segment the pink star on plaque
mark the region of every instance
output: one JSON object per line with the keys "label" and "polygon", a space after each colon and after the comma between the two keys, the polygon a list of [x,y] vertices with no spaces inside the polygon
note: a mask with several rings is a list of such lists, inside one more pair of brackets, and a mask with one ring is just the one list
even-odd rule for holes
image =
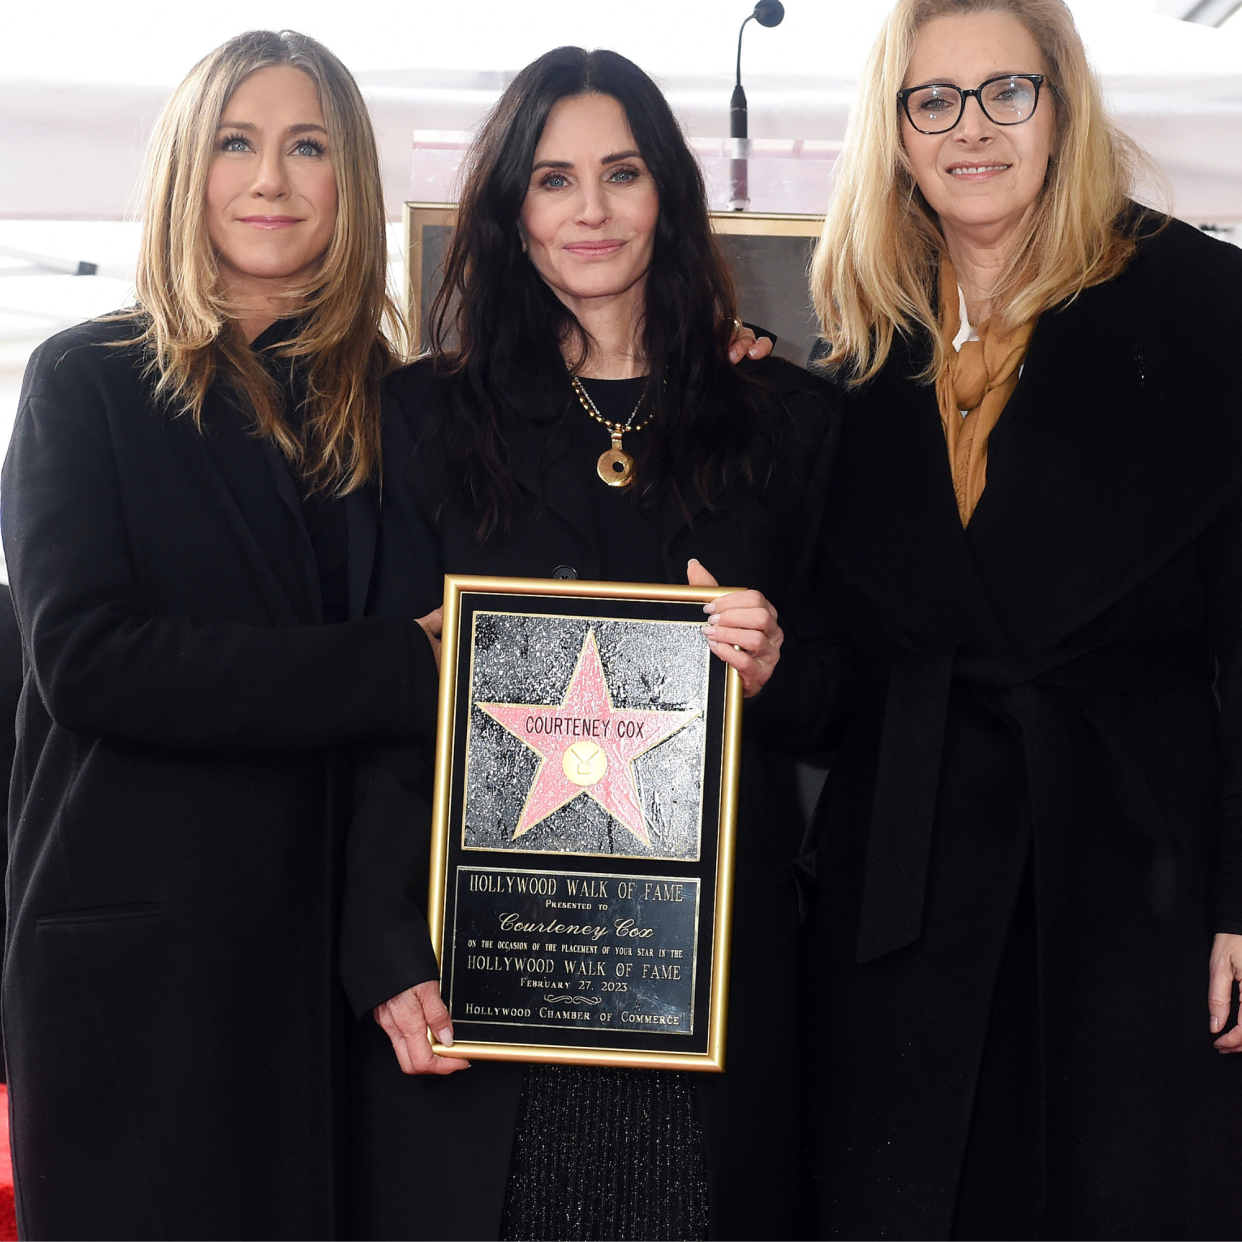
{"label": "pink star on plaque", "polygon": [[606,683],[593,630],[588,631],[565,697],[559,706],[512,704],[475,704],[541,756],[540,762],[514,834],[515,840],[581,793],[591,798],[647,846],[650,842],[632,769],[633,760],[667,739],[697,717],[700,712],[615,709]]}

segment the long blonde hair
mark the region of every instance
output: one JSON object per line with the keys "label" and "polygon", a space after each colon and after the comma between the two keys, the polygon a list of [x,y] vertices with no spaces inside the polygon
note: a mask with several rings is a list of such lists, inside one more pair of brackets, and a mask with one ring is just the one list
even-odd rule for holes
{"label": "long blonde hair", "polygon": [[873,376],[887,360],[895,334],[924,329],[934,343],[934,356],[923,378],[934,377],[944,362],[935,303],[936,278],[944,242],[935,214],[918,188],[901,137],[897,102],[921,26],[940,16],[986,12],[1008,13],[1021,21],[1040,47],[1052,89],[1045,88],[1048,103],[1056,108],[1056,129],[1047,176],[1037,204],[993,292],[996,326],[1006,332],[1093,285],[1116,276],[1134,251],[1133,231],[1124,218],[1137,175],[1160,180],[1136,145],[1121,132],[1105,111],[1099,86],[1067,6],[1060,0],[898,0],[869,56],[847,132],[832,199],[811,268],[812,291],[823,334],[831,349],[823,363],[857,384]]}
{"label": "long blonde hair", "polygon": [[[159,398],[200,426],[204,400],[214,381],[224,379],[253,410],[257,431],[275,442],[294,467],[315,486],[343,494],[358,488],[379,467],[380,381],[393,362],[402,333],[400,317],[387,292],[386,224],[376,143],[366,106],[352,77],[341,62],[317,41],[295,32],[250,31],[228,41],[198,63],[170,98],[157,123],[149,150],[142,240],[136,279],[138,306],[132,314],[145,326],[140,340],[149,350]],[[251,73],[270,66],[292,66],[307,74],[316,85],[337,181],[337,219],[330,245],[313,279],[290,293],[299,298],[300,332],[271,352],[300,369],[307,386],[303,435],[290,422],[279,387],[241,336],[222,290],[216,255],[208,235],[205,206],[207,181],[221,117],[233,90]]]}

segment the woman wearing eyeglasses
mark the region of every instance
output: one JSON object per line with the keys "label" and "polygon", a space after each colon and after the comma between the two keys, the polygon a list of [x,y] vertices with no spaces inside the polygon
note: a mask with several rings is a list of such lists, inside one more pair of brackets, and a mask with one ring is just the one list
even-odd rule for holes
{"label": "woman wearing eyeglasses", "polygon": [[1230,993],[1242,963],[1242,443],[1237,334],[1242,317],[1242,253],[1130,201],[1141,157],[1107,116],[1068,9],[1058,0],[900,0],[867,67],[812,277],[831,370],[844,397],[842,438],[825,523],[824,608],[837,636],[858,650],[864,680],[820,807],[820,892],[809,935],[811,1160],[819,1236],[934,1238],[1237,1237],[1236,1166],[1242,1147],[1242,1057],[1242,1028],[1230,1025]]}

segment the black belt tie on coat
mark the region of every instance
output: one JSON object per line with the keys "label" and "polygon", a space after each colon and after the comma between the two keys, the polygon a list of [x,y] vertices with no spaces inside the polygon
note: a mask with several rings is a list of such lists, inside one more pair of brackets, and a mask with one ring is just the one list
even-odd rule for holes
{"label": "black belt tie on coat", "polygon": [[[1215,665],[1201,633],[1168,632],[1112,644],[1032,674],[998,660],[964,657],[949,649],[925,651],[900,659],[890,671],[869,836],[857,953],[859,963],[873,960],[916,942],[920,936],[950,688],[954,683],[1001,693],[1025,689],[1037,695],[1042,687],[1101,692],[1150,692],[1211,686]],[[1154,847],[1153,896],[1158,912],[1172,910],[1172,857],[1164,818],[1137,759],[1117,741],[1117,727],[1101,727],[1116,711],[1112,702],[1080,700],[1080,706],[1104,741],[1128,809]]]}

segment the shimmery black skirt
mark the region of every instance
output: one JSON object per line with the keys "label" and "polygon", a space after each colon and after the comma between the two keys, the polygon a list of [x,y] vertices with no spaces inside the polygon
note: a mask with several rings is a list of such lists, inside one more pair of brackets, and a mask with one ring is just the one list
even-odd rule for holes
{"label": "shimmery black skirt", "polygon": [[594,1242],[598,1240],[707,1239],[708,1212],[705,1155],[694,1087],[689,1073],[589,1067],[531,1065],[525,1074],[500,1235],[502,1239],[541,1242]]}

